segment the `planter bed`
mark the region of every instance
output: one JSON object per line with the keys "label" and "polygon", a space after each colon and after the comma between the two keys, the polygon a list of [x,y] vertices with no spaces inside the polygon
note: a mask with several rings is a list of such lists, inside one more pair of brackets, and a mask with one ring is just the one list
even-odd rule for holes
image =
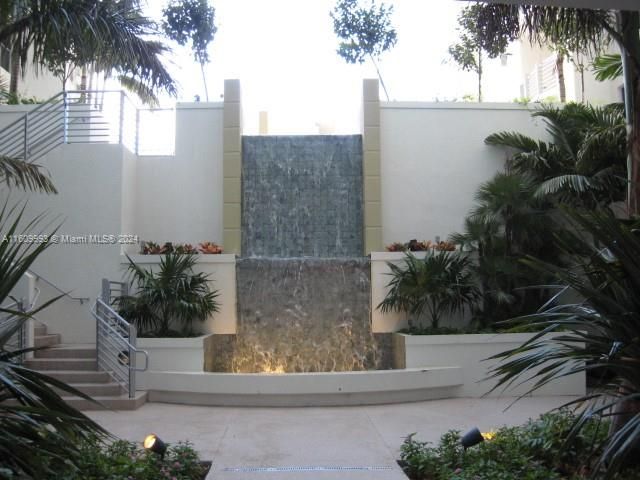
{"label": "planter bed", "polygon": [[[457,397],[480,397],[486,394],[495,383],[494,381],[483,381],[488,375],[491,367],[496,361],[483,361],[487,358],[504,351],[517,347],[535,335],[531,333],[477,334],[443,335],[412,335],[393,333],[393,346],[394,368],[460,367],[462,372],[462,384],[456,392]],[[561,381],[551,383],[533,393],[534,396],[584,395],[586,388],[586,381],[584,372],[566,377]],[[492,392],[491,396],[507,395],[511,396],[524,394],[531,386],[531,381],[505,392],[500,389]]]}

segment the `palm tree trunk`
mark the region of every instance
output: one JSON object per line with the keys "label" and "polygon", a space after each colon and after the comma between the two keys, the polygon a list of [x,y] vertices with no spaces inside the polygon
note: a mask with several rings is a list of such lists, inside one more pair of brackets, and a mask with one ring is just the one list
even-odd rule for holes
{"label": "palm tree trunk", "polygon": [[628,215],[633,216],[639,214],[640,202],[640,190],[639,186],[640,176],[640,38],[639,34],[640,24],[640,12],[621,11],[618,15],[618,22],[622,37],[622,46],[621,44],[624,78],[625,102],[626,117],[629,134],[629,152],[627,162],[627,177],[628,181],[627,204]]}
{"label": "palm tree trunk", "polygon": [[556,67],[558,79],[559,87],[560,103],[566,103],[566,86],[564,68],[564,64],[565,56],[562,52],[558,52],[556,59]]}
{"label": "palm tree trunk", "polygon": [[20,54],[17,47],[15,46],[11,49],[10,68],[10,80],[9,93],[12,95],[17,96],[18,90],[18,85],[20,73],[21,62],[20,58]]}

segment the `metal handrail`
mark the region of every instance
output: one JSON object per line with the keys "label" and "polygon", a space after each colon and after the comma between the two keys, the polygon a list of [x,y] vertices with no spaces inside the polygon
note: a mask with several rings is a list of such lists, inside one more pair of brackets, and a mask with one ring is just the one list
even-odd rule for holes
{"label": "metal handrail", "polygon": [[[63,290],[52,282],[36,272],[30,269],[26,272],[34,276],[37,280],[41,280],[48,285],[53,288],[64,296],[74,301],[78,301],[81,305],[85,302],[91,301],[89,297],[76,297],[72,296],[67,292]],[[39,289],[38,294],[39,296]]]}
{"label": "metal handrail", "polygon": [[[136,327],[128,322],[117,313],[111,306],[108,299],[97,298],[91,312],[96,320],[96,345],[98,368],[109,372],[110,376],[128,392],[129,398],[134,398],[136,390],[135,373],[148,370],[149,359],[148,352],[136,348],[137,331]],[[145,360],[144,367],[139,369],[136,365],[138,354],[142,354]]]}

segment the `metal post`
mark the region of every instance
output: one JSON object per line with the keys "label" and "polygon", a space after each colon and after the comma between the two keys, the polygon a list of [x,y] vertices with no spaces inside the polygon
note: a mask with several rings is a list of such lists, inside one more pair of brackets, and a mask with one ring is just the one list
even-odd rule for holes
{"label": "metal post", "polygon": [[120,91],[120,101],[119,124],[119,140],[118,142],[121,146],[123,143],[123,138],[124,108],[125,96],[124,91]]}
{"label": "metal post", "polygon": [[111,294],[110,283],[108,279],[103,278],[102,280],[101,289],[101,298],[103,302],[108,306],[111,302]]}
{"label": "metal post", "polygon": [[68,140],[68,126],[69,120],[68,99],[68,95],[66,91],[63,91],[63,139],[65,144],[69,143]]}
{"label": "metal post", "polygon": [[136,110],[136,116],[135,137],[135,154],[139,156],[139,146],[140,124],[140,111],[137,107]]}
{"label": "metal post", "polygon": [[129,398],[134,398],[136,391],[136,352],[135,348],[137,341],[137,330],[134,324],[129,324],[129,356],[128,360],[129,374]]}
{"label": "metal post", "polygon": [[[27,320],[22,325],[18,331],[18,348],[22,350],[26,348],[26,330]],[[23,300],[22,299],[17,301],[16,310],[24,313],[25,311]],[[20,354],[20,363],[23,363],[25,359],[25,353]]]}
{"label": "metal post", "polygon": [[28,120],[29,116],[27,112],[24,117],[24,135],[23,154],[23,158],[25,162],[28,161]]}

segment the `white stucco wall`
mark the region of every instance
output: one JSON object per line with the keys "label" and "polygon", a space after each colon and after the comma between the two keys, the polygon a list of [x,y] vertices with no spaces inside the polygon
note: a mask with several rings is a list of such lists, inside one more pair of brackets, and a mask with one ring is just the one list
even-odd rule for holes
{"label": "white stucco wall", "polygon": [[136,232],[142,240],[163,243],[167,241],[195,243],[205,241],[222,242],[222,152],[223,112],[221,103],[183,103],[176,106],[176,141],[175,156],[140,156],[137,161],[136,202]]}
{"label": "white stucco wall", "polygon": [[506,151],[484,145],[484,139],[490,134],[505,130],[515,131],[538,138],[545,138],[543,122],[531,120],[530,110],[519,105],[507,104],[435,103],[394,102],[381,104],[381,180],[383,243],[388,244],[396,241],[405,242],[411,239],[426,240],[439,236],[445,240],[449,234],[462,229],[464,218],[473,205],[473,196],[479,185],[490,178],[503,167]]}
{"label": "white stucco wall", "polygon": [[[20,191],[13,192],[10,196],[10,202],[29,200],[23,219],[29,220],[46,211],[46,220],[51,226],[40,225],[29,229],[27,233],[51,232],[54,226],[60,225],[57,234],[77,237],[85,235],[118,235],[123,233],[121,224],[123,188],[123,148],[118,145],[88,145],[72,144],[57,148],[39,161],[49,172],[59,193],[55,196],[34,193],[27,195]],[[72,296],[94,298],[99,294],[101,278],[120,278],[120,244],[66,244],[62,242],[49,248],[34,263],[33,270]],[[49,333],[63,333],[63,341],[83,343],[95,341],[95,322],[90,318],[89,305],[65,299],[55,309],[38,316],[49,328]],[[55,293],[47,288],[42,300]],[[7,190],[2,188],[0,195],[5,201]]]}

